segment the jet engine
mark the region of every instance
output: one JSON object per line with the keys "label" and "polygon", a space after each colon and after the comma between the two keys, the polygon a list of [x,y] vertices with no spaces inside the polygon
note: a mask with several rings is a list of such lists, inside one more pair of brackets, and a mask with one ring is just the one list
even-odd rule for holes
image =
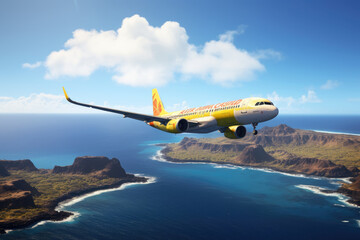
{"label": "jet engine", "polygon": [[166,130],[173,133],[179,133],[187,131],[189,127],[189,124],[187,120],[185,119],[173,119],[168,122],[166,126]]}
{"label": "jet engine", "polygon": [[243,138],[246,134],[246,128],[243,126],[239,126],[240,125],[236,126],[231,126],[227,128],[224,132],[224,136],[231,139],[236,139]]}

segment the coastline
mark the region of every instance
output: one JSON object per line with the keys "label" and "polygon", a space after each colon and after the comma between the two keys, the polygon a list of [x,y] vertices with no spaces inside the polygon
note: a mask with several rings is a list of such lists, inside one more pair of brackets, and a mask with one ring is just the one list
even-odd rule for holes
{"label": "coastline", "polygon": [[66,194],[52,201],[48,206],[48,211],[46,213],[40,214],[28,220],[13,221],[5,222],[0,224],[0,234],[5,234],[15,230],[18,230],[31,227],[32,228],[42,225],[48,222],[54,222],[59,223],[71,221],[80,215],[80,213],[63,210],[66,206],[70,206],[85,199],[89,197],[98,195],[104,193],[113,191],[122,190],[129,186],[133,185],[142,184],[149,184],[155,182],[155,177],[151,177],[145,176],[138,174],[129,174],[128,178],[122,179],[117,182],[113,184],[95,187],[72,192]]}
{"label": "coastline", "polygon": [[[320,176],[312,175],[291,171],[284,171],[276,168],[270,167],[266,167],[246,165],[242,165],[233,163],[225,162],[214,162],[207,160],[192,161],[190,160],[182,160],[176,159],[166,156],[167,148],[167,144],[159,144],[155,146],[163,148],[156,152],[157,155],[151,159],[158,161],[171,163],[176,164],[211,164],[217,166],[226,166],[226,168],[233,169],[245,168],[267,172],[272,173],[276,173],[285,175],[293,177],[297,177],[317,179],[321,179],[338,180],[347,183],[351,182],[349,177],[343,178],[335,178]],[[350,195],[346,194],[346,192],[340,191],[341,186],[336,190],[331,190],[315,186],[310,186],[310,184],[308,188],[303,187],[295,186],[301,189],[310,191],[316,194],[326,195],[327,196],[338,197],[339,201],[345,204],[350,207],[360,208],[360,202],[352,199]]]}
{"label": "coastline", "polygon": [[263,166],[257,166],[240,164],[225,162],[215,162],[208,160],[198,160],[194,161],[190,160],[181,160],[173,158],[166,156],[166,150],[167,152],[166,146],[160,145],[156,145],[163,147],[160,151],[159,149],[159,154],[161,154],[160,158],[163,158],[157,161],[159,161],[168,162],[176,164],[186,163],[191,164],[212,164],[222,166],[226,166],[229,168],[245,168],[264,171],[267,172],[272,172],[295,177],[303,177],[307,178],[320,179],[324,178],[325,179],[340,180],[349,183],[349,177],[341,178],[312,175],[304,173],[300,173],[295,171],[284,171],[281,169],[275,167]]}

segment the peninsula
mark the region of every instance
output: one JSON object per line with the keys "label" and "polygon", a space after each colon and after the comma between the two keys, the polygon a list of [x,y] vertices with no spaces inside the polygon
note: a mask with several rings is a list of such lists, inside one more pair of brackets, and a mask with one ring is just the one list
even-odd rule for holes
{"label": "peninsula", "polygon": [[5,233],[5,230],[23,228],[28,227],[44,220],[60,221],[72,215],[71,212],[55,210],[58,203],[71,198],[98,190],[114,188],[118,187],[125,183],[134,182],[146,182],[149,180],[144,177],[139,177],[132,174],[127,174],[121,165],[119,160],[115,158],[85,156],[76,158],[73,164],[69,166],[55,166],[53,170],[47,169],[37,169],[30,160],[0,160],[0,233]]}
{"label": "peninsula", "polygon": [[350,177],[352,182],[348,184],[343,184],[338,191],[350,197],[349,202],[360,205],[360,172],[358,168],[360,167],[360,137],[351,135],[323,133],[307,130],[294,129],[284,124],[274,127],[265,127],[260,130],[257,136],[248,133],[244,138],[235,140],[224,138],[202,138],[198,139],[185,137],[181,142],[168,144],[161,150],[162,155],[167,161],[178,162],[205,162],[221,164],[228,164],[261,168],[267,168],[288,173],[318,176],[333,178],[339,178]]}

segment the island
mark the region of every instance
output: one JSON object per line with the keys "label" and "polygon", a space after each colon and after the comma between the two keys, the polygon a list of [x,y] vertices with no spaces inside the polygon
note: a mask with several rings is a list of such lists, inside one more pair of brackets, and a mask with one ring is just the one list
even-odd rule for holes
{"label": "island", "polygon": [[99,190],[119,187],[125,183],[144,183],[149,180],[145,177],[141,177],[126,173],[122,167],[119,160],[115,158],[110,159],[102,156],[83,156],[75,159],[72,165],[68,166],[56,166],[52,169],[37,169],[30,160],[0,160],[0,233],[4,233],[8,230],[23,228],[31,226],[41,221],[46,220],[60,221],[65,219],[74,214],[66,211],[58,211],[56,208],[60,202],[88,193]]}
{"label": "island", "polygon": [[341,134],[332,134],[292,128],[284,124],[274,127],[265,127],[258,131],[258,135],[247,134],[244,138],[240,139],[214,138],[191,138],[185,137],[178,143],[160,144],[165,147],[161,150],[162,157],[166,160],[172,162],[203,162],[221,164],[228,164],[240,166],[246,166],[258,168],[266,168],[288,173],[309,175],[333,178],[349,178],[352,183],[345,183],[336,191],[350,197],[349,202],[360,206],[360,136]]}

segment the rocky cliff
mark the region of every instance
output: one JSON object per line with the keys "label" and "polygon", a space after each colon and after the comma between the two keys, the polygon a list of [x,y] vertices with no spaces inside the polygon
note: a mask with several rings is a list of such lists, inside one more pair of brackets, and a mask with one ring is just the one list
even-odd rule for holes
{"label": "rocky cliff", "polygon": [[27,208],[34,208],[35,204],[33,199],[33,195],[40,195],[36,188],[30,186],[25,180],[20,179],[18,180],[9,180],[0,182],[0,210],[4,209]]}
{"label": "rocky cliff", "polygon": [[86,156],[82,157],[77,157],[72,165],[63,167],[59,166],[55,166],[52,173],[64,173],[79,174],[83,174],[92,175],[100,177],[104,177],[121,178],[126,176],[126,171],[122,168],[119,160],[115,158],[110,159],[106,157],[99,157]]}
{"label": "rocky cliff", "polygon": [[338,190],[338,192],[342,193],[350,197],[351,199],[349,200],[350,202],[358,205],[359,207],[360,205],[360,175],[358,176],[353,178],[351,184],[345,184],[341,187]]}
{"label": "rocky cliff", "polygon": [[0,194],[5,192],[16,191],[28,191],[32,193],[32,194],[36,196],[40,195],[39,191],[34,187],[33,187],[23,179],[17,179],[15,180],[7,180],[0,182]]}
{"label": "rocky cliff", "polygon": [[32,160],[26,159],[24,160],[0,160],[0,164],[6,168],[6,170],[16,170],[33,171],[38,171],[38,170],[31,161]]}
{"label": "rocky cliff", "polygon": [[5,177],[10,175],[10,174],[2,164],[0,162],[0,177]]}
{"label": "rocky cliff", "polygon": [[223,144],[204,142],[198,140],[200,139],[184,137],[182,141],[179,144],[182,150],[187,150],[190,148],[197,147],[204,150],[209,150],[213,152],[218,152],[237,151],[241,151],[250,144],[244,143],[245,144],[239,143],[221,143]]}
{"label": "rocky cliff", "polygon": [[262,146],[258,145],[250,145],[246,147],[245,147],[235,159],[235,162],[240,164],[249,165],[256,165],[269,162],[274,161],[274,158],[265,152]]}
{"label": "rocky cliff", "polygon": [[302,158],[296,157],[298,158],[292,158],[284,160],[278,160],[273,162],[274,166],[278,165],[288,171],[306,174],[308,175],[312,175],[337,178],[354,176],[354,173],[342,165],[338,165],[328,160],[321,160],[314,158]]}
{"label": "rocky cliff", "polygon": [[347,146],[360,147],[360,138],[357,136],[346,135],[340,134],[333,134],[323,133],[307,130],[295,129],[283,124],[274,127],[264,127],[260,129],[258,135],[247,134],[241,141],[250,142],[262,145],[264,147],[276,145],[304,145],[308,144],[331,147],[332,146]]}

